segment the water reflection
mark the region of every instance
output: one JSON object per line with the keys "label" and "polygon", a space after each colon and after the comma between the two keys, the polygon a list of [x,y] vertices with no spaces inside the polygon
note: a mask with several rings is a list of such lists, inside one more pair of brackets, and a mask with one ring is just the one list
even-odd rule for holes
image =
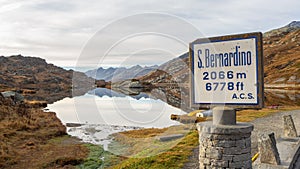
{"label": "water reflection", "polygon": [[51,111],[57,112],[57,116],[61,119],[63,123],[76,123],[101,124],[125,126],[152,127],[156,127],[160,128],[178,124],[177,122],[170,120],[170,114],[185,114],[185,112],[166,103],[159,99],[153,99],[150,94],[144,93],[142,92],[137,95],[128,96],[118,92],[103,88],[98,88],[93,90],[92,90],[82,96],[71,98],[66,98],[48,106]]}
{"label": "water reflection", "polygon": [[[187,92],[183,95],[178,95],[178,97],[172,93],[168,93],[170,90],[155,89],[148,93],[140,91],[130,91],[132,95],[127,95],[118,91],[116,91],[104,88],[97,88],[86,93],[85,95],[72,98],[66,98],[48,106],[50,110],[57,112],[58,117],[65,123],[72,122],[78,123],[101,124],[146,127],[164,127],[176,124],[176,122],[170,120],[170,114],[185,114],[184,110],[191,109],[189,106],[189,99]],[[265,89],[265,106],[300,106],[300,90],[289,90]],[[181,90],[181,92],[189,90]],[[181,104],[181,108],[177,106]]]}
{"label": "water reflection", "polygon": [[127,95],[123,93],[112,90],[111,90],[104,88],[97,88],[93,90],[87,92],[88,94],[95,95],[101,97],[107,96],[110,97],[124,97],[129,96],[133,98],[138,100],[142,98],[150,98],[150,96],[146,93],[142,92],[141,90],[137,91],[133,94],[133,93],[130,95],[127,94]]}

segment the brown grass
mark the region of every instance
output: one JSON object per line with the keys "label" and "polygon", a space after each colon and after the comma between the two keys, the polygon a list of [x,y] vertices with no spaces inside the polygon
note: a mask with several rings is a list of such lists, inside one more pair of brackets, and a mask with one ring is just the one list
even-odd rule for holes
{"label": "brown grass", "polygon": [[[284,35],[272,37],[265,37],[264,40],[266,42],[272,42],[270,43],[264,43],[264,55],[265,59],[264,62],[265,76],[266,74],[265,81],[267,84],[271,84],[278,83],[276,80],[278,79],[285,78],[285,80],[279,83],[285,83],[289,83],[288,80],[291,76],[295,76],[299,75],[300,71],[299,67],[300,61],[300,53],[298,43],[300,39],[300,30],[288,33],[290,34]],[[296,83],[299,84],[299,82]]]}
{"label": "brown grass", "polygon": [[26,108],[29,106],[21,105],[5,105],[2,99],[0,101],[0,156],[0,168],[62,168],[68,166],[69,168],[82,162],[88,153],[87,148],[81,145],[77,140],[66,135],[66,129],[53,112],[43,112],[42,110],[33,108]]}
{"label": "brown grass", "polygon": [[152,128],[148,128],[150,129],[134,130],[122,132],[121,131],[120,136],[119,134],[115,134],[115,136],[119,136],[117,138],[123,136],[121,137],[134,138],[144,138],[156,136],[166,131],[168,129],[166,128],[160,129]]}
{"label": "brown grass", "polygon": [[194,124],[187,124],[189,125],[172,126],[167,128],[159,129],[155,128],[149,129],[144,129],[128,131],[119,133],[113,134],[114,140],[113,144],[109,147],[118,154],[123,156],[127,156],[143,158],[149,156],[150,156],[164,152],[172,147],[177,144],[180,139],[168,142],[162,142],[158,141],[158,137],[162,136],[166,136],[176,134],[186,134],[191,131],[195,129]]}
{"label": "brown grass", "polygon": [[[129,158],[124,160],[117,165],[110,167],[112,169],[119,169],[123,168],[130,169],[135,169],[139,168],[144,169],[142,168],[153,169],[168,168],[179,169],[183,167],[184,163],[188,161],[188,157],[194,152],[192,151],[198,144],[198,132],[194,130],[190,130],[192,131],[188,133],[185,138],[179,140],[175,146],[168,149],[166,149],[161,153],[160,153],[146,157],[137,156],[134,158]],[[155,146],[153,145],[152,149],[155,149]],[[168,144],[166,143],[159,143],[162,144]],[[176,126],[175,128],[172,129],[176,129]],[[146,152],[148,152],[147,149]]]}

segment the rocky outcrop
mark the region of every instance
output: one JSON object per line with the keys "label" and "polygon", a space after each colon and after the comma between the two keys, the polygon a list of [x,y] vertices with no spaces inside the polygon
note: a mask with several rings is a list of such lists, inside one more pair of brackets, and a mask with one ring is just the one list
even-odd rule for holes
{"label": "rocky outcrop", "polygon": [[10,99],[14,101],[14,103],[20,103],[24,101],[24,97],[20,94],[16,92],[12,91],[3,91],[5,92],[1,92],[0,95],[1,96],[4,98],[6,98]]}

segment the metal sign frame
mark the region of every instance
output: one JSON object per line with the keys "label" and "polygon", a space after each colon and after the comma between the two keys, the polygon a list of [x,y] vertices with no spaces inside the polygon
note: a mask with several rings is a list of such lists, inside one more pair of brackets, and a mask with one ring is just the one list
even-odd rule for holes
{"label": "metal sign frame", "polygon": [[[207,109],[212,107],[224,105],[230,107],[237,109],[250,109],[248,108],[258,109],[263,108],[264,104],[264,82],[263,57],[263,53],[262,32],[253,32],[255,33],[250,33],[233,35],[229,35],[217,37],[205,38],[198,39],[194,41],[189,44],[189,51],[190,67],[191,71],[190,80],[191,87],[190,92],[190,102],[192,107],[203,108]],[[256,54],[255,52],[256,61],[255,65],[256,69],[256,84],[252,84],[256,86],[256,97],[257,103],[229,103],[225,101],[223,102],[215,102],[212,99],[210,102],[196,103],[195,100],[195,82],[196,84],[194,75],[195,69],[194,67],[195,59],[196,58],[194,49],[195,45],[200,45],[205,44],[203,45],[211,44],[219,42],[225,43],[229,42],[232,43],[239,40],[245,40],[250,39],[255,40],[255,46]],[[221,69],[216,68],[217,71]]]}

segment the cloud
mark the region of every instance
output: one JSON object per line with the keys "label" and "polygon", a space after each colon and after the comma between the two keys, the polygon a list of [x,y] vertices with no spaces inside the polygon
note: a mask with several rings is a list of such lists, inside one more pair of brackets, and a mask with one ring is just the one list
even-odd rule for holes
{"label": "cloud", "polygon": [[[172,59],[187,51],[189,42],[191,42],[196,37],[201,37],[201,33],[194,26],[179,18],[171,15],[158,13],[143,13],[122,18],[111,23],[97,32],[82,51],[79,60],[80,67],[96,63],[107,65],[113,62],[115,56],[118,55],[120,66],[124,66],[124,60],[126,60],[126,66],[130,62],[133,64],[138,64],[143,59],[151,64],[156,61],[156,64],[160,64],[171,59],[171,58],[163,56],[155,55],[151,57],[143,57],[139,55],[141,51],[163,51],[172,55]],[[161,61],[163,57],[165,60]]]}
{"label": "cloud", "polygon": [[73,11],[76,7],[73,3],[72,5],[69,1],[61,1],[55,0],[57,1],[49,1],[37,2],[37,3],[32,5],[32,8],[36,8],[34,9],[44,11],[59,12],[69,12]]}
{"label": "cloud", "polygon": [[[175,2],[170,0],[162,1],[156,0],[150,1],[130,0],[132,1],[118,0],[114,1],[106,0],[74,0],[70,1],[52,0],[47,1],[31,0],[24,1],[18,0],[1,0],[0,17],[1,22],[0,33],[0,51],[1,55],[21,54],[38,56],[44,58],[48,61],[61,66],[74,66],[78,57],[82,54],[82,50],[99,31],[104,30],[110,33],[102,36],[104,42],[115,42],[116,38],[125,38],[120,36],[120,30],[127,31],[132,33],[132,25],[137,30],[143,31],[152,26],[152,30],[179,37],[184,39],[183,41],[199,38],[199,34],[183,36],[187,31],[185,26],[176,26],[176,18],[177,16],[185,20],[187,24],[195,26],[203,35],[210,36],[257,31],[267,31],[271,29],[286,25],[293,20],[299,20],[300,13],[298,9],[300,2],[296,0],[282,1],[273,1],[269,0],[263,1],[256,0],[250,1],[230,0],[202,1],[194,0]],[[170,14],[176,16],[175,19],[152,18],[158,22],[149,26],[147,22],[153,23],[151,20],[145,21],[143,17],[136,18],[135,23],[130,25],[121,24],[122,27],[110,27],[115,30],[109,30],[108,27],[116,22],[120,22],[121,18],[147,12],[152,12]],[[139,49],[147,50],[149,43],[162,45],[160,51],[166,51],[173,47],[173,52],[177,54],[181,54],[183,49],[169,42],[166,49],[166,41],[156,38],[144,40],[146,38],[131,38],[131,41],[123,41],[128,45],[134,45]],[[142,56],[138,61],[145,63],[154,64],[157,59],[156,65],[164,61],[161,57],[155,54],[150,57]],[[130,54],[124,49],[119,48],[120,53],[112,56]],[[102,44],[94,48],[106,50],[108,47]],[[131,64],[137,64],[134,60]],[[168,31],[163,29],[168,27]],[[153,53],[157,52],[157,50],[153,50]],[[173,26],[171,28],[165,25]],[[169,60],[168,56],[165,61]],[[108,60],[106,64],[110,64]]]}

